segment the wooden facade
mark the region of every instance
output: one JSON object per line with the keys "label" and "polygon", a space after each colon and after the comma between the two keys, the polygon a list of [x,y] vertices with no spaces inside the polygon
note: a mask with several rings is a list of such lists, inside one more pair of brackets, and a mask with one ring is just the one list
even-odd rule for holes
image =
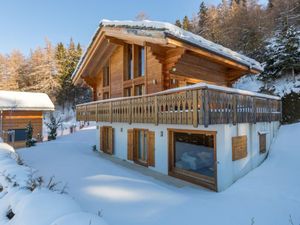
{"label": "wooden facade", "polygon": [[4,142],[6,142],[12,145],[16,148],[25,147],[26,143],[25,140],[18,140],[14,141],[9,137],[8,132],[13,130],[16,132],[19,130],[25,130],[29,122],[31,122],[33,129],[33,137],[37,139],[37,140],[41,140],[43,127],[43,112],[41,111],[2,111],[1,118],[2,132],[2,136],[4,140]]}
{"label": "wooden facade", "polygon": [[[168,37],[168,43],[160,39],[147,41],[147,37],[143,37],[135,35],[128,36],[124,36],[122,29],[103,28],[95,39],[82,63],[73,78],[73,82],[77,84],[81,82],[87,83],[93,90],[95,101],[110,98],[116,98],[146,94],[150,94],[173,88],[185,86],[201,82],[230,87],[234,81],[243,75],[249,73],[258,73],[259,71],[237,63],[233,61],[205,51],[174,39]],[[145,41],[140,41],[142,37]],[[142,91],[137,91],[142,87]]]}

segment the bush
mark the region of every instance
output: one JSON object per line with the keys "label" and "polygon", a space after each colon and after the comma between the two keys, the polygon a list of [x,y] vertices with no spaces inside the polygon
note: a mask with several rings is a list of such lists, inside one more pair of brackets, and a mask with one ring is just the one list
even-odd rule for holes
{"label": "bush", "polygon": [[50,121],[49,123],[45,123],[45,124],[48,128],[49,129],[48,138],[49,142],[51,140],[55,140],[57,136],[57,130],[59,126],[60,126],[62,121],[61,118],[58,118],[58,121],[53,114],[52,112],[50,115]]}
{"label": "bush", "polygon": [[35,141],[37,140],[33,138],[33,128],[31,122],[30,120],[26,128],[27,137],[26,138],[26,147],[29,147],[34,146],[37,141]]}
{"label": "bush", "polygon": [[300,93],[292,92],[290,94],[286,94],[282,99],[282,122],[285,123],[290,123],[299,122],[300,120]]}

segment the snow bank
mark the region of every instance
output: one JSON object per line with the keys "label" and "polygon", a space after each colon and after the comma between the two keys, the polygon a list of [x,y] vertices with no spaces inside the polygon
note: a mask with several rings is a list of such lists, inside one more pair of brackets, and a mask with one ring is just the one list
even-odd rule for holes
{"label": "snow bank", "polygon": [[270,81],[266,84],[263,82],[259,80],[259,75],[254,75],[250,76],[245,76],[241,78],[234,84],[234,88],[236,88],[249,91],[258,92],[263,88],[267,89],[274,92],[274,94],[279,96],[282,97],[287,94],[290,94],[292,91],[298,93],[300,92],[300,77],[299,75],[294,78],[293,77],[288,75],[285,77],[277,79],[273,81]]}
{"label": "snow bank", "polygon": [[54,110],[54,106],[47,94],[41,93],[26,92],[8,91],[0,91],[0,108],[3,110],[12,110],[10,109],[17,110],[41,110],[50,111]]}
{"label": "snow bank", "polygon": [[0,143],[0,225],[63,225],[67,224],[78,225],[106,225],[102,218],[93,214],[82,212],[80,207],[70,196],[51,190],[43,186],[42,183],[34,188],[34,183],[38,181],[34,174],[34,170],[26,166],[18,164],[18,156],[12,147],[4,143]]}
{"label": "snow bank", "polygon": [[69,224],[76,225],[83,225],[85,224],[90,225],[88,224],[95,225],[107,225],[107,223],[102,219],[98,217],[100,216],[92,215],[91,217],[91,214],[82,212],[80,212],[76,213],[70,214],[60,218],[52,223],[51,225],[71,225]]}

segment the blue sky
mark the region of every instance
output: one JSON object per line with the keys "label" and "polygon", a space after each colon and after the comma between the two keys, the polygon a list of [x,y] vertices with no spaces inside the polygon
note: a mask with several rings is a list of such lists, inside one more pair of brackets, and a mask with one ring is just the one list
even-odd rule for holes
{"label": "blue sky", "polygon": [[[145,12],[151,20],[155,20],[168,21],[173,23],[177,18],[181,18],[186,15],[190,16],[197,11],[201,0],[79,0],[0,0],[0,53],[4,54],[8,53],[14,49],[20,49],[24,54],[28,54],[31,49],[43,45],[45,38],[48,38],[51,42],[56,43],[60,41],[67,43],[71,37],[77,42],[80,42],[84,47],[88,44],[90,39],[98,25],[100,20],[104,18],[109,19],[134,19],[139,12]],[[218,4],[221,0],[206,0],[206,4]]]}

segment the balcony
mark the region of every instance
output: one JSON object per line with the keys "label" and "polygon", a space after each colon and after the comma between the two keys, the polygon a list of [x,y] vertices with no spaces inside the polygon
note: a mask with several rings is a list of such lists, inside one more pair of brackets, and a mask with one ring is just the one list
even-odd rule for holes
{"label": "balcony", "polygon": [[76,106],[76,116],[78,121],[116,122],[127,123],[151,123],[156,125],[161,124],[169,124],[192,125],[196,127],[203,124],[206,127],[213,124],[232,124],[280,121],[281,117],[282,107],[280,98],[269,95],[259,94],[252,92],[202,83],[180,88],[171,89],[153,94],[140,96],[116,98],[92,102],[81,104]]}

